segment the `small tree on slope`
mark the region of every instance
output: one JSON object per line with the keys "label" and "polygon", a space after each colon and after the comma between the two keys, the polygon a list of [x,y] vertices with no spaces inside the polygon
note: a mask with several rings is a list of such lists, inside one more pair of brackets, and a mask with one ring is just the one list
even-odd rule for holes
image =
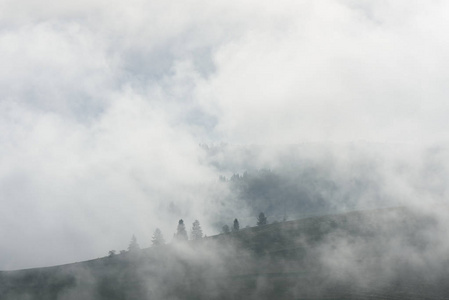
{"label": "small tree on slope", "polygon": [[222,233],[226,234],[230,232],[230,230],[228,225],[224,225],[222,228]]}
{"label": "small tree on slope", "polygon": [[178,223],[177,232],[175,236],[176,240],[180,241],[184,241],[188,240],[188,236],[185,227],[184,222],[181,218]]}
{"label": "small tree on slope", "polygon": [[155,228],[157,229],[155,230],[152,239],[152,245],[153,247],[156,246],[164,245],[165,244],[165,240],[160,229],[159,228]]}
{"label": "small tree on slope", "polygon": [[235,232],[239,230],[239,222],[237,218],[236,218],[233,223],[233,226],[232,231]]}
{"label": "small tree on slope", "polygon": [[259,215],[257,221],[258,219],[257,226],[262,226],[267,224],[267,218],[263,212],[262,211]]}
{"label": "small tree on slope", "polygon": [[140,249],[140,247],[135,236],[136,235],[133,235],[130,243],[128,247],[128,250],[129,252],[133,252]]}
{"label": "small tree on slope", "polygon": [[200,224],[198,220],[195,220],[193,223],[192,228],[192,232],[191,234],[192,240],[198,240],[202,238],[203,238],[203,233]]}

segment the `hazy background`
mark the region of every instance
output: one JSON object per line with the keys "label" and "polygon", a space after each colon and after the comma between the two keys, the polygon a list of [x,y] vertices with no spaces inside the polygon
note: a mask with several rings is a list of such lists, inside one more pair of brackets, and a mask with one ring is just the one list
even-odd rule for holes
{"label": "hazy background", "polygon": [[244,206],[230,184],[219,180],[220,175],[230,179],[234,173],[271,169],[296,183],[302,180],[301,170],[309,170],[318,181],[334,182],[334,189],[303,185],[322,196],[333,210],[407,204],[420,205],[427,208],[446,199],[449,174],[447,145],[448,141],[449,89],[449,3],[442,1],[240,1],[71,1],[0,0],[0,270],[60,264],[104,256],[112,249],[125,249],[134,233],[142,247],[149,246],[154,228],[160,227],[167,240],[171,240],[179,218],[184,219],[189,230],[194,219],[199,219],[207,236],[217,232],[217,216],[243,218],[242,226],[256,224],[250,218],[253,208]]}

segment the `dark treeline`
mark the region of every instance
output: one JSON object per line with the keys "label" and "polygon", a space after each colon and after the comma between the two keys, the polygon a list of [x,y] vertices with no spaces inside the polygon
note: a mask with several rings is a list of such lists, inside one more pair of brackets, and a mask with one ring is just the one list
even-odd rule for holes
{"label": "dark treeline", "polygon": [[[179,219],[177,227],[176,232],[173,237],[173,241],[176,242],[188,241],[189,237],[183,219]],[[190,240],[197,241],[207,236],[204,235],[199,221],[195,220],[192,225]],[[165,245],[166,243],[164,236],[162,232],[159,228],[156,228],[154,232],[152,237],[151,242],[152,247],[157,247]],[[137,239],[135,235],[133,235],[129,244],[128,248],[128,252],[135,252],[140,249],[140,245],[138,244]],[[257,225],[259,226],[267,224],[267,219],[263,213],[260,213],[258,219]],[[235,217],[232,228],[232,232],[236,232],[240,230],[239,220]],[[222,233],[227,233],[231,232],[231,230],[228,225],[224,225]],[[109,257],[113,257],[117,254],[116,250],[110,250],[108,254]],[[126,253],[127,251],[121,249],[120,254]]]}

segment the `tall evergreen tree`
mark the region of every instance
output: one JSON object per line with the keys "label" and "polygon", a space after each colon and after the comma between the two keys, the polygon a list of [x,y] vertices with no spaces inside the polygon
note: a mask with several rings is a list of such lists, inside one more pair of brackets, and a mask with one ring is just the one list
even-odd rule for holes
{"label": "tall evergreen tree", "polygon": [[133,252],[140,249],[140,247],[135,236],[136,235],[133,235],[130,243],[128,247],[128,250],[129,252]]}
{"label": "tall evergreen tree", "polygon": [[160,229],[159,228],[155,228],[157,229],[155,230],[152,239],[152,245],[153,247],[156,246],[164,245],[165,244],[165,240]]}
{"label": "tall evergreen tree", "polygon": [[177,232],[175,236],[176,240],[180,241],[184,241],[188,240],[188,236],[185,227],[184,222],[181,218],[178,223]]}
{"label": "tall evergreen tree", "polygon": [[203,238],[203,233],[200,224],[198,220],[195,220],[193,223],[192,228],[192,232],[191,234],[192,240],[198,240],[202,238]]}
{"label": "tall evergreen tree", "polygon": [[236,218],[233,223],[233,226],[232,231],[235,232],[239,230],[239,228],[240,228],[238,219]]}
{"label": "tall evergreen tree", "polygon": [[257,221],[258,219],[257,226],[262,226],[267,224],[267,218],[263,212],[262,211],[259,215]]}

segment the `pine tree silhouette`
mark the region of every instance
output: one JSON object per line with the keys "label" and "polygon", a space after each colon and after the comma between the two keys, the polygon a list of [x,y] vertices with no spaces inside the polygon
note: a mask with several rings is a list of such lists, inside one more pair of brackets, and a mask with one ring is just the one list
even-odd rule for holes
{"label": "pine tree silhouette", "polygon": [[240,227],[238,219],[236,218],[233,223],[233,226],[232,231],[234,232],[238,231]]}
{"label": "pine tree silhouette", "polygon": [[261,212],[258,217],[257,227],[258,226],[262,226],[267,224],[267,218],[263,212]]}
{"label": "pine tree silhouette", "polygon": [[163,245],[165,244],[165,240],[160,229],[159,228],[155,228],[157,229],[155,230],[152,238],[152,246],[158,246]]}
{"label": "pine tree silhouette", "polygon": [[192,228],[192,232],[191,234],[192,240],[198,240],[202,238],[203,238],[203,233],[200,224],[198,220],[195,220],[193,223]]}
{"label": "pine tree silhouette", "polygon": [[184,241],[188,240],[188,236],[185,227],[184,222],[181,218],[178,223],[177,232],[175,236],[176,240],[180,241]]}

